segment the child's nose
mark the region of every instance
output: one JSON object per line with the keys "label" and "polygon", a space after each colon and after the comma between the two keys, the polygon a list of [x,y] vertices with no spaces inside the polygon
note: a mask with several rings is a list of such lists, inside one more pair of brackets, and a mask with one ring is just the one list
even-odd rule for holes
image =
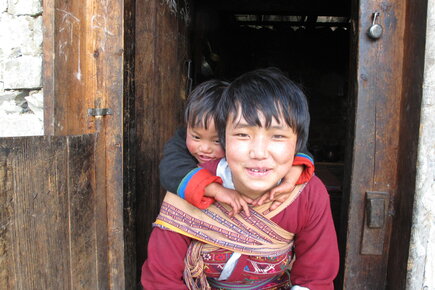
{"label": "child's nose", "polygon": [[202,152],[206,153],[210,153],[212,149],[212,148],[208,142],[205,142],[201,144],[200,149]]}
{"label": "child's nose", "polygon": [[268,157],[267,144],[265,138],[256,138],[251,142],[251,146],[249,154],[250,158],[255,159],[264,159]]}

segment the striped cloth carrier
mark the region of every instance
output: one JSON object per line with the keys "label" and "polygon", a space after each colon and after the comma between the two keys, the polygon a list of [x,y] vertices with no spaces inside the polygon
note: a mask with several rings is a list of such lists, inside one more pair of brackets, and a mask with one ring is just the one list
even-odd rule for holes
{"label": "striped cloth carrier", "polygon": [[[268,210],[272,203],[268,203],[250,209],[250,218],[243,212],[231,217],[227,214],[232,210],[229,206],[216,202],[204,210],[200,210],[176,195],[168,192],[165,197],[158,217],[154,225],[189,237],[193,239],[188,249],[185,259],[185,269],[183,277],[189,289],[212,289],[210,285],[215,289],[264,289],[264,281],[260,281],[261,287],[257,287],[255,281],[247,285],[239,284],[235,287],[226,286],[225,280],[230,276],[241,255],[253,256],[267,259],[285,256],[292,250],[294,234],[285,230],[270,219],[291,204],[297,197],[303,189],[304,185],[298,185],[287,200],[276,209],[272,211]],[[229,259],[224,265],[219,277],[208,280],[204,270],[205,266],[203,256],[221,249],[233,252]]]}

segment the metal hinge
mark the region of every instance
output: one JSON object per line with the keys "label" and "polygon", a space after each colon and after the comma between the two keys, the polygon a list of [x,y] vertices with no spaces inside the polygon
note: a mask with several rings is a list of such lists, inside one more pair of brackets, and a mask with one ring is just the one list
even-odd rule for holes
{"label": "metal hinge", "polygon": [[112,109],[108,108],[92,108],[88,109],[88,114],[89,116],[100,117],[108,115],[112,115],[113,113]]}

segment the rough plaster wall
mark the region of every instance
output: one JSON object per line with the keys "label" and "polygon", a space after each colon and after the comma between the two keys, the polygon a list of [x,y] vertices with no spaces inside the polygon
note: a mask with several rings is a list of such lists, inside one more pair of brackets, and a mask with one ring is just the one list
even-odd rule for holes
{"label": "rough plaster wall", "polygon": [[0,137],[11,136],[43,135],[43,103],[42,80],[42,0],[0,0]]}
{"label": "rough plaster wall", "polygon": [[419,142],[417,167],[416,190],[415,202],[413,212],[413,222],[408,266],[407,289],[419,289],[430,290],[435,289],[435,106],[435,0],[429,0],[428,4],[425,59],[424,78]]}

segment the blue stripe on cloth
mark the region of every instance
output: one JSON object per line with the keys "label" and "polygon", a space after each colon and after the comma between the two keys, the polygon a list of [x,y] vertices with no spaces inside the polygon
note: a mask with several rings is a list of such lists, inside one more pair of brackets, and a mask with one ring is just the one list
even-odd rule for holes
{"label": "blue stripe on cloth", "polygon": [[182,179],[182,180],[177,190],[177,195],[184,199],[185,199],[185,192],[187,185],[192,178],[198,171],[202,170],[202,168],[196,168],[192,170]]}
{"label": "blue stripe on cloth", "polygon": [[294,156],[301,157],[305,158],[311,161],[311,164],[312,162],[314,165],[314,161],[309,155],[302,153],[298,153]]}

